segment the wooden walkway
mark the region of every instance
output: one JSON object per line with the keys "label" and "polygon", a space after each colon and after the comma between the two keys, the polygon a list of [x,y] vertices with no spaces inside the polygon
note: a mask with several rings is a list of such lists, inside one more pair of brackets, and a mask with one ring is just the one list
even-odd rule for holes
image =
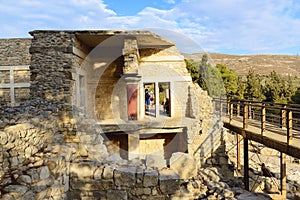
{"label": "wooden walkway", "polygon": [[261,126],[260,121],[254,120],[249,120],[248,128],[243,128],[243,117],[235,117],[230,121],[228,116],[223,116],[224,127],[243,136],[244,137],[269,147],[296,158],[300,159],[300,132],[293,129],[293,138],[287,141],[286,130],[279,127],[275,127],[274,125],[269,124],[267,129],[263,135],[261,133]]}
{"label": "wooden walkway", "polygon": [[215,107],[223,118],[224,126],[230,130],[239,134],[245,138],[257,142],[291,156],[300,159],[300,105],[267,103],[248,101],[237,101],[219,100],[215,100]]}
{"label": "wooden walkway", "polygon": [[[300,105],[267,103],[263,102],[244,101],[236,100],[214,99],[215,112],[222,116],[224,124],[224,127],[238,134],[238,141],[240,141],[239,137],[243,136],[244,148],[244,181],[245,189],[249,191],[249,169],[248,140],[254,141],[276,150],[280,151],[280,194],[270,194],[270,197],[274,199],[286,199],[287,188],[286,185],[287,180],[286,173],[286,154],[299,159],[300,159]],[[240,169],[240,155],[241,150],[240,143],[237,141],[237,168]]]}

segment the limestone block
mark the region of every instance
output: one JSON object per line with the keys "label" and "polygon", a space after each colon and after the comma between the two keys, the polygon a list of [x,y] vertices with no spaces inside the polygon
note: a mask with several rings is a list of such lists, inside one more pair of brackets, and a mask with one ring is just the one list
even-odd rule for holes
{"label": "limestone block", "polygon": [[4,190],[5,192],[14,194],[21,195],[21,196],[26,193],[29,189],[28,187],[21,185],[9,185],[5,187]]}
{"label": "limestone block", "polygon": [[161,169],[165,167],[166,167],[166,161],[162,155],[148,154],[146,157],[146,166],[152,168],[152,167],[156,168]]}
{"label": "limestone block", "polygon": [[94,173],[94,179],[97,180],[102,179],[102,175],[104,166],[99,166]]}
{"label": "limestone block", "polygon": [[144,171],[143,184],[144,187],[148,187],[157,186],[158,184],[158,175],[159,175],[157,170],[147,169]]}
{"label": "limestone block", "polygon": [[177,193],[175,192],[180,189],[180,176],[173,170],[166,169],[164,170],[159,171],[159,185],[160,189],[163,194],[169,194],[169,195]]}
{"label": "limestone block", "polygon": [[130,167],[126,168],[119,168],[114,170],[114,177],[115,185],[120,186],[125,186],[130,187],[135,185],[136,181],[136,168],[134,167]]}
{"label": "limestone block", "polygon": [[108,165],[106,165],[103,170],[103,174],[102,175],[103,179],[112,179],[114,174],[115,167]]}
{"label": "limestone block", "polygon": [[2,131],[0,131],[0,143],[1,145],[5,145],[8,141],[8,138],[6,133]]}
{"label": "limestone block", "polygon": [[95,171],[97,167],[92,163],[87,162],[85,163],[71,163],[70,166],[70,173],[71,177],[76,177],[80,180],[84,180],[93,178],[94,174]]}
{"label": "limestone block", "polygon": [[44,166],[40,168],[40,178],[41,180],[46,179],[50,176],[50,171],[48,167],[49,166]]}
{"label": "limestone block", "polygon": [[36,199],[35,196],[35,194],[31,191],[26,192],[22,197],[22,200],[32,200]]}
{"label": "limestone block", "polygon": [[110,200],[127,200],[127,193],[126,191],[118,190],[108,190],[107,193],[107,199]]}
{"label": "limestone block", "polygon": [[174,170],[177,172],[181,179],[189,179],[195,177],[197,174],[198,169],[198,165],[197,162],[193,156],[185,153],[177,152],[175,153],[173,153],[170,159],[170,169]]}
{"label": "limestone block", "polygon": [[25,184],[23,183],[27,184],[31,184],[32,182],[32,180],[30,176],[26,175],[21,175],[18,179],[17,181],[22,184],[22,183]]}

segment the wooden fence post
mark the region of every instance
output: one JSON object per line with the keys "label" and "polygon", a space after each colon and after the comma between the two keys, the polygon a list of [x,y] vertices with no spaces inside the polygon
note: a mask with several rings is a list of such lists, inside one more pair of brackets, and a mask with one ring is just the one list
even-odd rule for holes
{"label": "wooden fence post", "polygon": [[264,103],[262,104],[261,117],[261,136],[264,136],[266,128],[266,107]]}
{"label": "wooden fence post", "polygon": [[293,122],[292,124],[292,111],[290,110],[288,110],[287,119],[287,144],[289,145],[291,140],[292,140],[293,133],[292,126]]}
{"label": "wooden fence post", "polygon": [[240,101],[238,101],[237,104],[237,114],[235,115],[240,116]]}
{"label": "wooden fence post", "polygon": [[233,103],[231,102],[229,102],[229,123],[231,124],[233,117]]}
{"label": "wooden fence post", "polygon": [[248,119],[249,115],[248,110],[248,106],[246,102],[245,101],[244,106],[243,113],[244,111],[243,116],[243,129],[249,128],[248,127]]}
{"label": "wooden fence post", "polygon": [[286,109],[286,105],[283,105],[283,108],[281,110],[281,127],[284,131],[286,129],[287,121],[286,116],[287,118],[286,114],[287,116]]}

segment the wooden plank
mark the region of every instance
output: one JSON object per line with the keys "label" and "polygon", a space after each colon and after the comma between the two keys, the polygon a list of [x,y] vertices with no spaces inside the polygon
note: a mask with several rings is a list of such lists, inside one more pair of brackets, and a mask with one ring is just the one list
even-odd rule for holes
{"label": "wooden plank", "polygon": [[[266,132],[265,136],[262,137],[260,133],[260,129],[259,129],[255,127],[250,127],[246,130],[243,130],[242,124],[241,122],[239,126],[235,123],[233,123],[229,124],[228,122],[224,121],[224,127],[234,132],[245,136],[249,139],[262,144],[266,146],[274,149],[287,154],[293,157],[298,158],[300,159],[300,139],[294,139],[293,143],[289,145],[287,144],[286,140],[281,139],[281,140],[273,136],[277,134],[275,134],[268,131]],[[287,136],[281,136],[283,138]],[[270,136],[268,135],[272,135],[272,137]]]}

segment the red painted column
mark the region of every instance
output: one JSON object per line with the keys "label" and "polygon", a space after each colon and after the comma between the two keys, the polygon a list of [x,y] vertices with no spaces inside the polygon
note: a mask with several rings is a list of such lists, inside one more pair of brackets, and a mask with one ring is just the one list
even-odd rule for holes
{"label": "red painted column", "polygon": [[138,116],[138,84],[127,84],[126,88],[127,90],[127,94],[128,112],[128,119],[135,120],[137,120]]}
{"label": "red painted column", "polygon": [[137,74],[124,74],[122,77],[125,83],[126,83],[127,105],[127,110],[128,120],[138,120],[139,116],[139,87],[139,83],[141,79],[141,76]]}

